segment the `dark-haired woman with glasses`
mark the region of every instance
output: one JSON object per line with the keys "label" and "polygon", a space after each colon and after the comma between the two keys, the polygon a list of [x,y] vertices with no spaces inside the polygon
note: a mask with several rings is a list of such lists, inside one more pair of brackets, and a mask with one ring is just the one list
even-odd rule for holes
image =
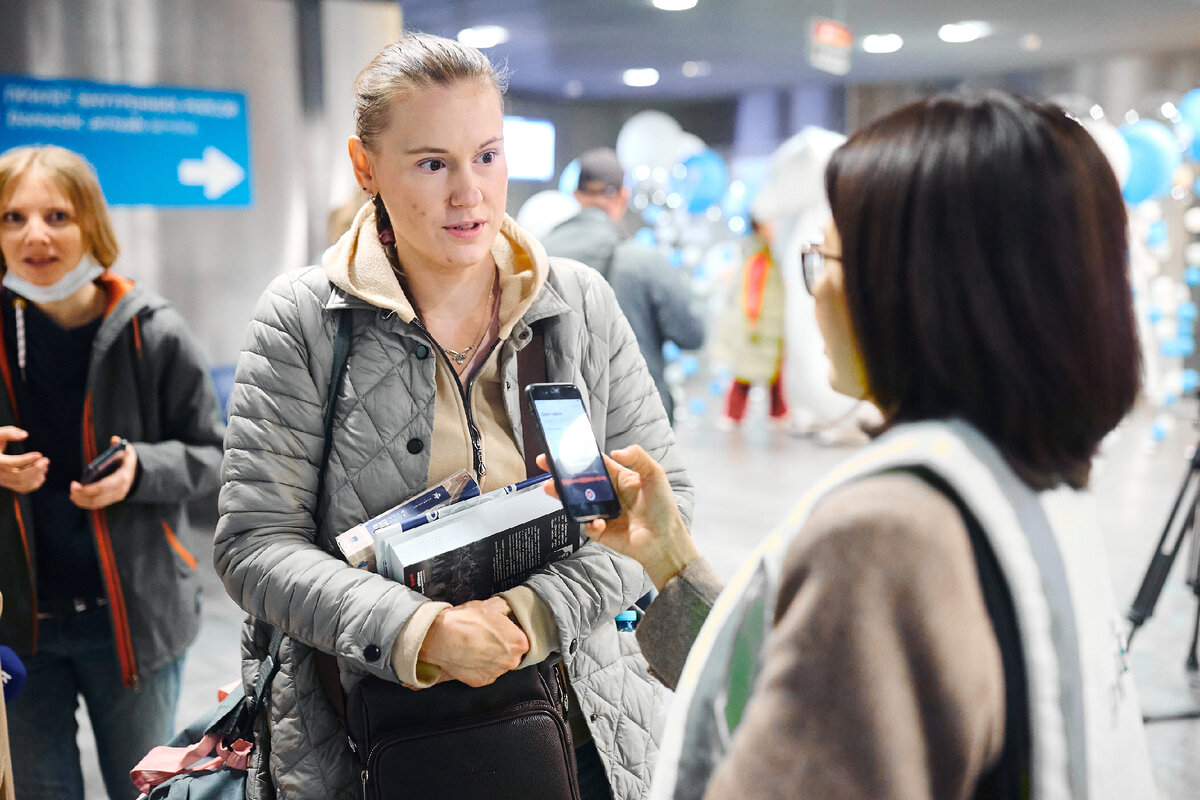
{"label": "dark-haired woman with glasses", "polygon": [[901,108],[852,136],[832,157],[825,176],[832,217],[823,244],[807,246],[801,262],[831,363],[829,380],[836,390],[875,402],[885,417],[877,439],[805,493],[792,513],[724,589],[698,553],[673,507],[663,471],[637,446],[615,451],[609,465],[626,512],[620,519],[588,524],[591,537],[641,561],[660,592],[637,630],[652,671],[677,690],[651,797],[670,798],[1146,798],[1154,795],[1142,725],[1087,479],[1098,444],[1132,406],[1139,386],[1140,359],[1127,274],[1125,210],[1113,171],[1086,130],[1057,107],[1002,93],[942,95]]}

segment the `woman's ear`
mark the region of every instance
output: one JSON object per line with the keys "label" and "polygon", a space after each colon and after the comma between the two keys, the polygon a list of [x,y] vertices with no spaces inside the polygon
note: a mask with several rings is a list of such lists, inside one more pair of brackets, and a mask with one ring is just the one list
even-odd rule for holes
{"label": "woman's ear", "polygon": [[373,166],[369,155],[361,138],[356,135],[351,135],[348,140],[348,150],[353,169],[358,183],[362,189],[372,195],[377,194],[373,174]]}

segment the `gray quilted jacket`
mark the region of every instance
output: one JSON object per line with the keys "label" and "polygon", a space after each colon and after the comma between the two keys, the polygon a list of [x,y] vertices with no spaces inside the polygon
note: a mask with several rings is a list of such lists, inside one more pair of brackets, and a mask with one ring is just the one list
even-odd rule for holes
{"label": "gray quilted jacket", "polygon": [[[397,680],[390,659],[394,640],[424,598],[400,584],[352,567],[330,554],[335,535],[425,487],[429,450],[412,442],[428,442],[433,427],[435,359],[428,357],[428,340],[414,326],[332,285],[321,267],[277,277],[259,301],[239,364],[231,403],[214,563],[232,598],[250,614],[243,636],[243,679],[251,687],[273,623],[287,632],[268,710],[269,737],[261,719],[247,796],[251,798],[350,798],[358,795],[359,769],[341,726],[317,683],[312,648],[336,654],[344,690],[366,674]],[[692,488],[673,447],[674,438],[631,331],[600,275],[572,261],[545,262],[544,252],[509,220],[502,229],[515,246],[524,246],[545,279],[532,304],[500,346],[505,406],[518,443],[522,442],[515,354],[531,340],[530,324],[540,321],[544,334],[548,380],[574,383],[583,389],[597,438],[607,450],[639,442],[666,467],[686,518],[691,516]],[[618,800],[646,795],[663,715],[664,690],[649,675],[632,636],[618,635],[612,618],[650,587],[639,565],[595,544],[586,544],[571,558],[547,567],[525,582],[554,613],[559,629],[559,649]],[[338,312],[345,309],[354,317],[351,356],[335,404],[334,441],[321,497],[316,497],[323,440],[323,420]]]}

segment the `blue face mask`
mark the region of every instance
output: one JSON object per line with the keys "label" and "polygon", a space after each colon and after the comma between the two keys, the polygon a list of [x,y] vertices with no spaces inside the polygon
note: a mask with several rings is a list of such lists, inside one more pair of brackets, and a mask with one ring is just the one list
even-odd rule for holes
{"label": "blue face mask", "polygon": [[11,270],[7,270],[2,281],[2,285],[28,300],[40,305],[60,301],[69,297],[102,274],[105,269],[89,255],[85,255],[76,267],[53,284],[48,286],[35,285],[19,277]]}

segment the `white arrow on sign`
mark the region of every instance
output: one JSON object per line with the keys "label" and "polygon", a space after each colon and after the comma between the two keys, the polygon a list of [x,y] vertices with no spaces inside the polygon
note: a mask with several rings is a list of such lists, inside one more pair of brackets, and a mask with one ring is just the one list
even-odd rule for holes
{"label": "white arrow on sign", "polygon": [[201,159],[184,159],[179,162],[177,173],[179,182],[186,186],[202,186],[205,198],[211,200],[217,199],[242,182],[245,178],[245,169],[217,148],[209,146],[204,148]]}

